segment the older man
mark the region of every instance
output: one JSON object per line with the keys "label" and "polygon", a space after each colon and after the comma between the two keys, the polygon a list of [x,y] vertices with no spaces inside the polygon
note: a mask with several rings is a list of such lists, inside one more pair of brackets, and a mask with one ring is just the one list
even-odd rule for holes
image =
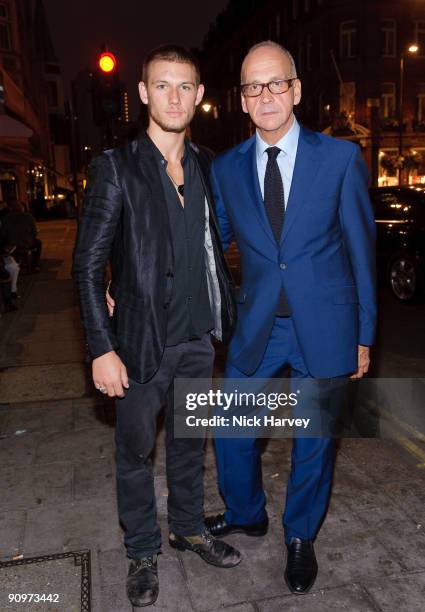
{"label": "older man", "polygon": [[[272,41],[266,41],[253,47],[244,59],[241,72],[241,105],[257,128],[253,137],[216,158],[212,165],[212,185],[224,249],[235,239],[241,255],[242,281],[238,300],[238,318],[228,357],[226,378],[276,378],[286,365],[297,378],[328,379],[350,375],[358,378],[368,371],[370,345],[374,343],[376,313],[374,248],[375,234],[374,221],[367,189],[367,172],[359,148],[352,143],[333,139],[300,126],[294,115],[294,107],[301,101],[301,86],[292,57],[288,51]],[[317,572],[313,542],[325,515],[330,493],[334,460],[334,441],[329,437],[294,438],[283,523],[287,550],[286,582],[293,593],[306,593],[314,582]],[[226,513],[206,519],[209,529],[217,536],[237,532],[253,536],[265,535],[268,523],[261,474],[260,448],[255,438],[216,439],[219,484],[227,506]]]}

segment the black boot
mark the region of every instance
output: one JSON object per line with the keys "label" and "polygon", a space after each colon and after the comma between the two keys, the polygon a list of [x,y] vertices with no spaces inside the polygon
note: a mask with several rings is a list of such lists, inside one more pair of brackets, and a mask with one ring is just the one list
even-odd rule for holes
{"label": "black boot", "polygon": [[210,534],[206,529],[202,534],[193,536],[179,536],[171,533],[169,540],[170,546],[181,551],[188,550],[195,552],[206,562],[217,567],[228,568],[234,567],[240,563],[241,559],[240,552],[223,541],[217,539]]}
{"label": "black boot", "polygon": [[159,591],[159,586],[157,566],[157,555],[139,559],[132,559],[130,563],[126,586],[127,586],[127,595],[131,603],[135,607],[142,607],[152,605],[157,599]]}

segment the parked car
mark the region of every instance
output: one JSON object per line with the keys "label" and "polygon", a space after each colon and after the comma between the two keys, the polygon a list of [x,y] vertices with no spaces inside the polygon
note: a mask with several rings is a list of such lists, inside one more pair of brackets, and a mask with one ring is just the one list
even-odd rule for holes
{"label": "parked car", "polygon": [[385,283],[389,285],[394,296],[399,300],[407,303],[415,300],[423,295],[425,286],[425,188],[413,186],[403,186],[401,187],[380,187],[370,189],[371,198],[375,211],[375,219],[377,226],[377,254],[378,272]]}

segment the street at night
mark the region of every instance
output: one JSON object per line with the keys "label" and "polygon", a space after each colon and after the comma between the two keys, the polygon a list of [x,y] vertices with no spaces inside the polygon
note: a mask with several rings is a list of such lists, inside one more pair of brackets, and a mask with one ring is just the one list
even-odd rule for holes
{"label": "street at night", "polygon": [[191,0],[150,6],[137,0],[76,2],[67,7],[54,0],[0,0],[0,489],[0,612],[135,612],[143,607],[161,612],[341,612],[423,612],[425,597],[425,5],[422,0],[389,1],[297,0],[213,0],[203,7]]}
{"label": "street at night", "polygon": [[[126,560],[116,514],[114,475],[114,403],[94,395],[84,360],[83,338],[69,270],[76,225],[74,221],[53,221],[39,224],[45,252],[42,271],[36,276],[23,276],[21,310],[0,319],[1,342],[1,481],[7,494],[1,498],[0,523],[3,557],[33,557],[73,551],[91,550],[92,610],[122,612],[131,610],[125,595]],[[283,556],[279,520],[289,466],[290,440],[272,440],[263,455],[263,474],[268,500],[268,513],[274,525],[263,540],[235,535],[230,540],[246,554],[246,562],[233,572],[217,573],[197,559],[164,546],[160,561],[163,587],[155,609],[187,612],[225,609],[241,611],[310,610],[315,609],[394,610],[394,600],[407,610],[421,610],[425,576],[423,554],[424,536],[425,443],[409,436],[412,446],[387,440],[343,439],[337,461],[334,490],[327,520],[319,536],[319,561],[323,568],[314,591],[302,600],[287,594],[281,575]],[[388,332],[379,352],[379,371],[386,376],[416,377],[424,370],[423,306],[405,307],[383,291],[381,309],[381,327]],[[77,609],[79,583],[69,578],[68,572],[52,563],[50,572],[21,573],[25,590],[52,589],[60,594],[61,610]],[[160,523],[166,533],[166,484],[164,474],[163,431],[159,435],[154,467]],[[217,489],[213,449],[209,442],[205,472],[206,512],[221,511],[222,503]],[[7,609],[7,595],[15,586],[5,568],[1,587],[2,609]],[[223,353],[219,349],[216,375],[223,373]],[[249,563],[249,554],[258,555],[255,567]],[[51,610],[47,605],[30,610]]]}

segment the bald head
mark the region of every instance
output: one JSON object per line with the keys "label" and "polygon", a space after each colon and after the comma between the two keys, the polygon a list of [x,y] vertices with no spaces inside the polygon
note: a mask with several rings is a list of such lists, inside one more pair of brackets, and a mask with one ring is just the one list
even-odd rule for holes
{"label": "bald head", "polygon": [[251,60],[263,59],[267,62],[267,58],[275,58],[278,56],[283,57],[288,74],[287,73],[287,78],[296,78],[297,76],[296,68],[294,60],[290,52],[279,44],[271,40],[267,40],[256,44],[250,48],[242,63],[241,70],[241,83],[246,83],[246,67],[250,64]]}
{"label": "bald head", "polygon": [[[242,85],[260,85],[252,95],[243,87],[241,91],[241,100],[242,110],[249,115],[259,134],[268,144],[273,145],[288,131],[293,123],[293,108],[301,101],[301,83],[297,76],[294,62],[290,53],[278,44],[271,41],[264,41],[250,49],[243,62],[241,70]],[[281,93],[272,93],[277,90]]]}

